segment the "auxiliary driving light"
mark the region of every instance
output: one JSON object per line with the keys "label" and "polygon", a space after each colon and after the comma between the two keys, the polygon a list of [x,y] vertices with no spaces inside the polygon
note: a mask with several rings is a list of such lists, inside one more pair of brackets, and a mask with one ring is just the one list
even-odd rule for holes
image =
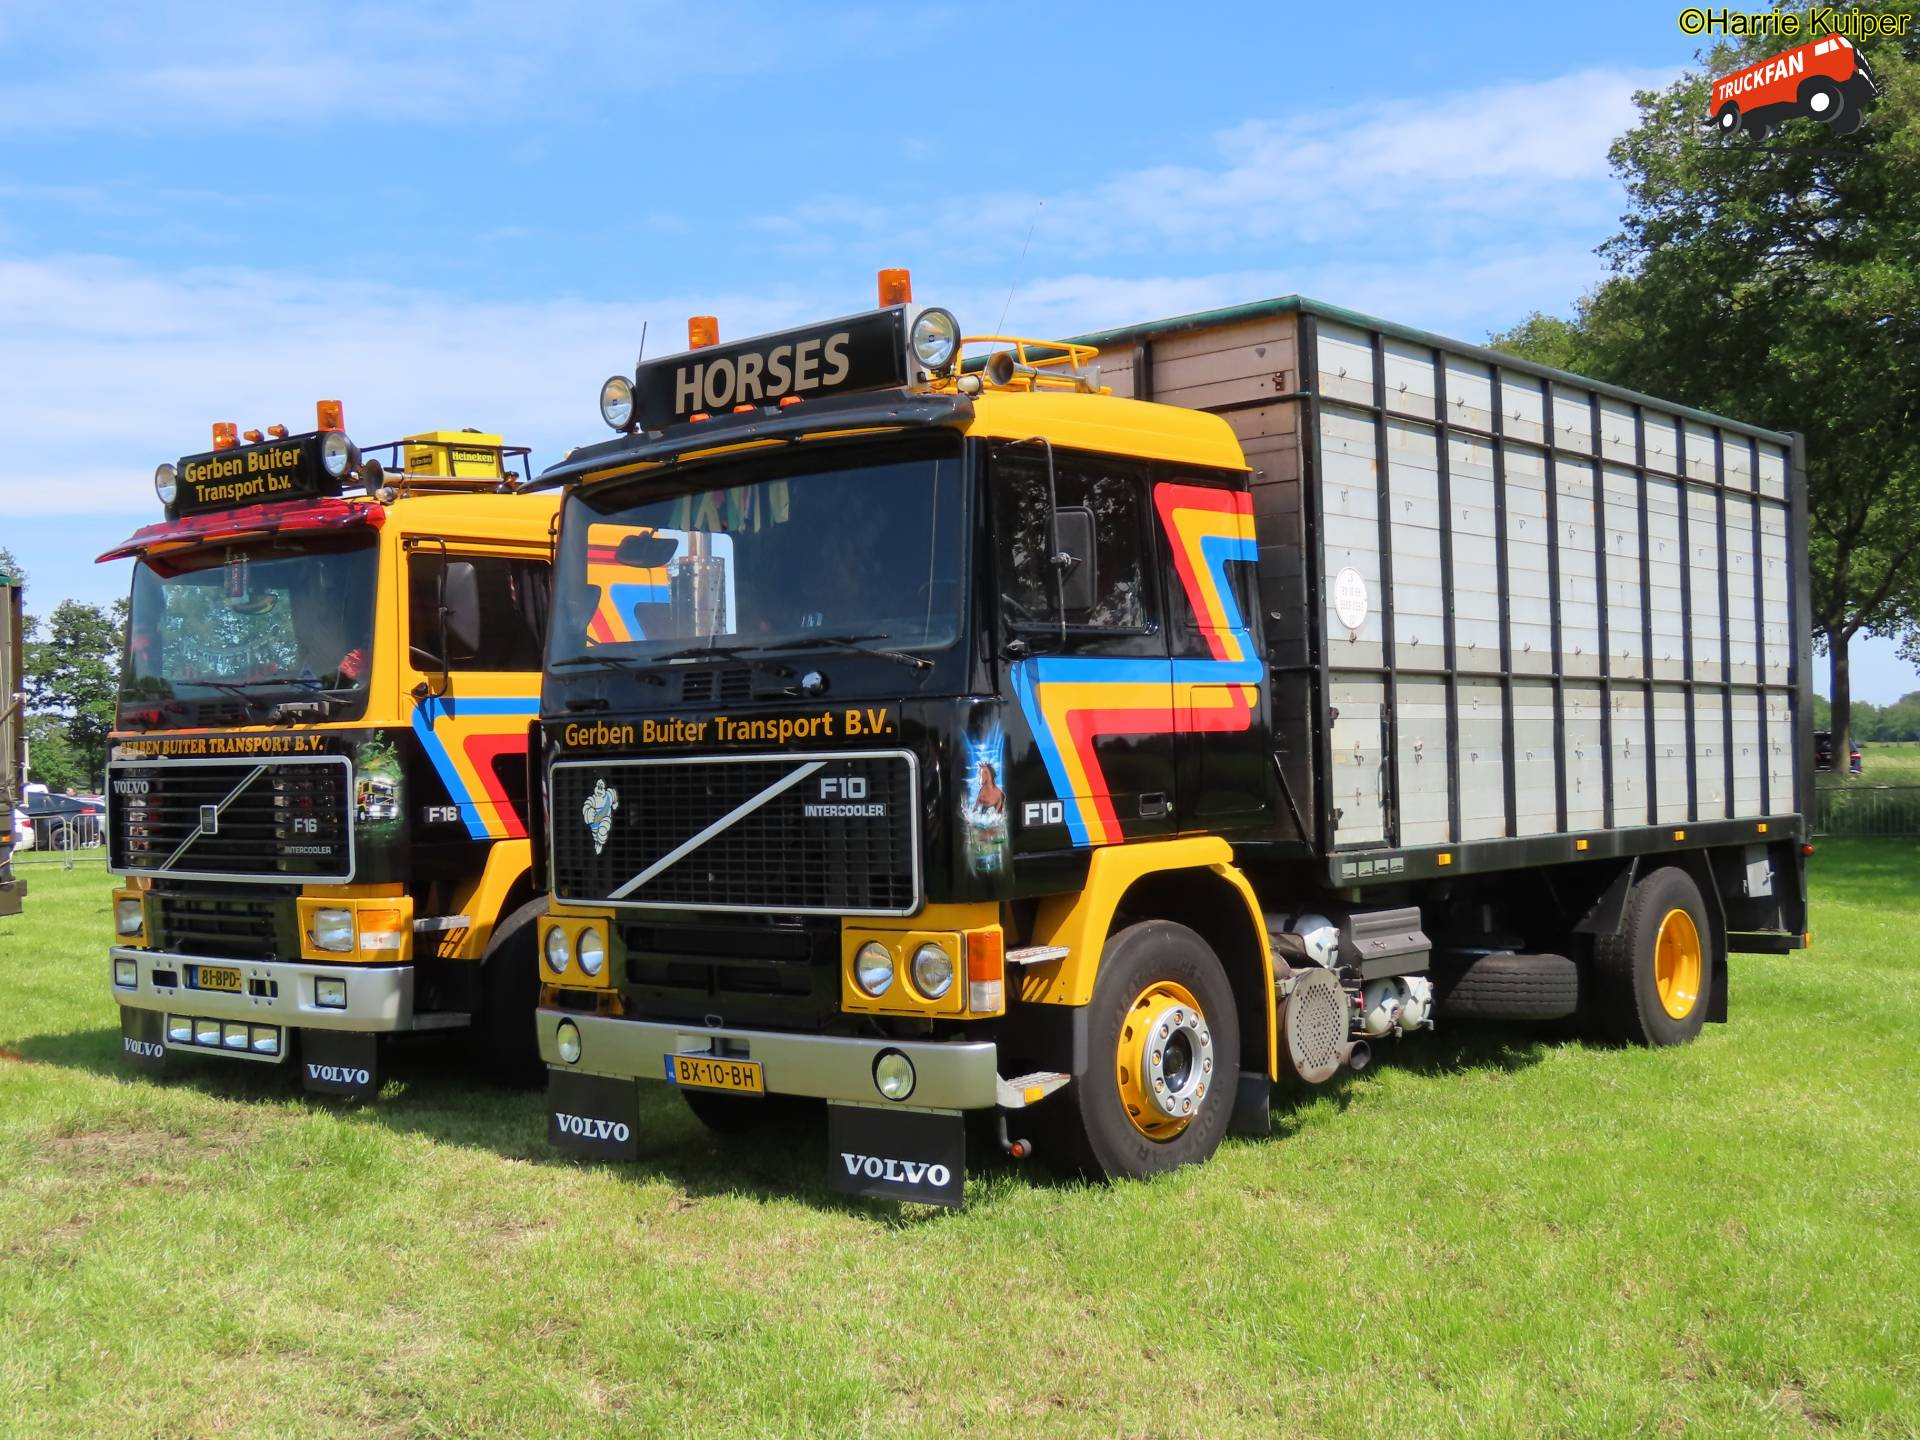
{"label": "auxiliary driving light", "polygon": [[218,1048],[221,1043],[222,1028],[219,1021],[208,1018],[196,1018],[194,1026],[194,1043],[203,1047]]}
{"label": "auxiliary driving light", "polygon": [[320,448],[321,462],[327,474],[334,479],[344,478],[351,467],[353,456],[353,447],[345,434],[339,431],[329,431],[323,436]]}
{"label": "auxiliary driving light", "polygon": [[143,927],[143,910],[141,898],[136,897],[122,897],[115,900],[115,923],[116,933],[121,936],[131,936],[139,934]]}
{"label": "auxiliary driving light", "polygon": [[170,463],[162,463],[156,467],[153,478],[154,488],[161,503],[166,506],[174,504],[178,494],[177,473],[174,465]]}
{"label": "auxiliary driving light", "polygon": [[315,980],[315,1004],[319,1007],[345,1010],[347,1004],[345,979],[337,977],[322,977]]}
{"label": "auxiliary driving light", "polygon": [[596,927],[588,926],[581,931],[578,942],[577,953],[579,968],[590,977],[597,977],[603,968],[606,956],[606,946],[603,938]]}
{"label": "auxiliary driving light", "polygon": [[194,1028],[192,1018],[183,1016],[168,1015],[166,1023],[167,1027],[167,1039],[171,1042],[181,1044],[191,1044],[194,1037]]}
{"label": "auxiliary driving light", "polygon": [[277,1027],[254,1026],[251,1033],[251,1049],[255,1054],[272,1055],[279,1053],[279,1032]]}
{"label": "auxiliary driving light", "polygon": [[954,980],[954,966],[952,958],[942,946],[932,943],[919,946],[913,957],[911,967],[913,984],[922,995],[931,1000],[938,1000],[947,993]]}
{"label": "auxiliary driving light", "polygon": [[604,382],[599,395],[599,409],[604,422],[617,431],[625,432],[631,428],[634,418],[634,399],[632,382],[625,376],[615,375]]}
{"label": "auxiliary driving light", "polygon": [[228,1023],[223,1026],[223,1044],[226,1049],[245,1050],[249,1048],[249,1026],[242,1023]]}
{"label": "auxiliary driving light", "polygon": [[564,930],[557,926],[548,931],[544,945],[545,956],[548,967],[557,975],[565,971],[571,957],[570,944]]}
{"label": "auxiliary driving light", "polygon": [[137,984],[137,964],[131,959],[115,959],[113,963],[113,975],[115,987],[133,989]]}
{"label": "auxiliary driving light", "polygon": [[876,1087],[885,1098],[895,1101],[902,1101],[908,1098],[914,1089],[916,1077],[912,1063],[906,1055],[896,1050],[889,1049],[881,1052],[875,1060],[873,1074]]}
{"label": "auxiliary driving light", "polygon": [[860,988],[870,996],[877,997],[885,993],[894,978],[894,963],[892,954],[887,946],[877,941],[868,941],[857,953],[855,963],[855,979]]}
{"label": "auxiliary driving light", "polygon": [[582,1051],[581,1038],[577,1026],[570,1020],[562,1020],[556,1028],[556,1049],[561,1059],[568,1064],[574,1064],[579,1061]]}
{"label": "auxiliary driving light", "polygon": [[355,946],[355,922],[351,911],[339,908],[322,908],[314,911],[310,937],[316,948],[338,952],[350,952]]}
{"label": "auxiliary driving light", "polygon": [[915,357],[931,374],[942,374],[952,365],[959,351],[960,335],[957,319],[951,312],[939,307],[929,307],[915,317],[910,332],[910,345]]}

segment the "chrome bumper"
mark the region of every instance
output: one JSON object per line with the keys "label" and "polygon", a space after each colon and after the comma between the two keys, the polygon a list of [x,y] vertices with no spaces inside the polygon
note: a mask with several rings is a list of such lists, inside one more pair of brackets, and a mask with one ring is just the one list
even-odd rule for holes
{"label": "chrome bumper", "polygon": [[[997,1104],[997,1047],[991,1042],[937,1042],[808,1035],[729,1028],[713,1029],[608,1016],[591,1016],[543,1006],[536,1014],[540,1056],[554,1072],[665,1081],[668,1055],[710,1053],[722,1041],[728,1056],[760,1062],[768,1092],[867,1104],[890,1104],[874,1085],[873,1065],[881,1051],[902,1052],[913,1064],[916,1082],[907,1104],[914,1109],[981,1109]],[[578,1027],[582,1050],[577,1064],[566,1064],[558,1053],[556,1031],[563,1021]]]}
{"label": "chrome bumper", "polygon": [[[325,965],[282,961],[246,961],[113,947],[111,959],[135,961],[136,979],[131,989],[109,981],[114,998],[122,1007],[201,1017],[310,1029],[362,1032],[394,1032],[445,1028],[468,1023],[466,1013],[414,1013],[414,966]],[[240,971],[243,987],[242,993],[202,990],[186,985],[188,967],[204,965]],[[345,979],[347,1004],[344,1008],[320,1007],[314,1001],[316,978]],[[172,984],[157,983],[156,975],[172,977]]]}

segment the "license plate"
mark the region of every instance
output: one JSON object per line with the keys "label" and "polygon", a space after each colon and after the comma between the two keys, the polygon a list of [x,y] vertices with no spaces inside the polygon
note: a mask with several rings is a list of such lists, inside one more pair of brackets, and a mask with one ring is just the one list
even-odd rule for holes
{"label": "license plate", "polygon": [[760,1095],[765,1093],[762,1067],[758,1061],[706,1055],[671,1055],[666,1058],[666,1077],[670,1083],[688,1087]]}
{"label": "license plate", "polygon": [[236,968],[197,966],[195,989],[240,993],[243,987],[242,974]]}

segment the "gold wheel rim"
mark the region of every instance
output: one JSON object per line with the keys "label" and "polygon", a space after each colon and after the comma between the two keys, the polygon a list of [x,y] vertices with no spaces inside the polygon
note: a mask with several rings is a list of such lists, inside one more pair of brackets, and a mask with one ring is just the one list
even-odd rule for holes
{"label": "gold wheel rim", "polygon": [[1654,958],[1654,977],[1661,1004],[1671,1018],[1682,1021],[1690,1015],[1698,1002],[1703,972],[1703,959],[1698,929],[1686,909],[1677,908],[1668,912],[1662,921],[1655,941]]}
{"label": "gold wheel rim", "polygon": [[[1202,1103],[1213,1082],[1211,1041],[1204,1014],[1191,992],[1175,982],[1160,980],[1145,986],[1123,1014],[1116,1045],[1116,1082],[1123,1111],[1136,1130],[1147,1138],[1163,1143],[1180,1135],[1200,1112]],[[1185,1107],[1185,1113],[1167,1114],[1169,1103],[1177,1111]],[[1169,1098],[1168,1077],[1177,1077]]]}

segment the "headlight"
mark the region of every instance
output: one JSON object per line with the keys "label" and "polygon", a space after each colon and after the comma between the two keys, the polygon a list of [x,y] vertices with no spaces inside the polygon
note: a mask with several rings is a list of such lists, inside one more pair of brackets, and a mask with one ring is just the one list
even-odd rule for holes
{"label": "headlight", "polygon": [[570,1020],[562,1020],[556,1030],[556,1049],[561,1059],[568,1064],[577,1063],[581,1055],[581,1038],[576,1025]]}
{"label": "headlight", "polygon": [[915,1084],[915,1073],[913,1065],[906,1055],[896,1050],[885,1050],[877,1058],[874,1065],[874,1078],[876,1087],[885,1098],[901,1102],[910,1096]]}
{"label": "headlight", "polygon": [[599,976],[604,965],[606,954],[605,942],[596,927],[590,926],[582,930],[577,947],[578,964],[581,970],[590,977]]}
{"label": "headlight", "polygon": [[315,980],[315,1004],[322,1008],[345,1009],[347,1002],[347,986],[344,978],[332,977],[322,977]]}
{"label": "headlight", "polygon": [[314,912],[311,939],[316,948],[337,952],[350,952],[355,946],[355,922],[351,911],[337,908],[322,908]]}
{"label": "headlight", "polygon": [[941,374],[950,367],[958,353],[960,338],[958,323],[952,312],[934,306],[920,312],[913,321],[910,333],[910,345],[916,359],[931,373]]}
{"label": "headlight", "polygon": [[336,479],[344,478],[351,466],[353,447],[345,434],[337,431],[329,431],[323,436],[320,449],[322,465],[328,475]]}
{"label": "headlight", "polygon": [[174,504],[178,493],[176,468],[170,463],[161,463],[155,470],[153,480],[155,491],[162,504],[168,506]]}
{"label": "headlight", "polygon": [[113,963],[113,975],[115,987],[133,989],[137,982],[137,968],[134,961],[127,959],[115,959]]}
{"label": "headlight", "polygon": [[115,925],[117,934],[121,936],[137,935],[143,929],[143,916],[142,901],[138,898],[118,898],[115,903]]}
{"label": "headlight", "polygon": [[549,967],[556,975],[565,971],[571,957],[570,945],[564,930],[557,926],[548,931],[544,945],[546,960]]}
{"label": "headlight", "polygon": [[928,999],[940,999],[950,988],[954,978],[953,959],[943,947],[930,943],[921,946],[915,953],[912,962],[912,977],[915,988]]}
{"label": "headlight", "polygon": [[243,1023],[226,1022],[222,1028],[222,1041],[224,1048],[242,1050],[248,1050],[250,1041],[250,1027]]}
{"label": "headlight", "polygon": [[869,941],[856,954],[855,975],[857,984],[868,995],[878,997],[886,991],[892,982],[894,971],[893,955],[888,947],[878,941]]}
{"label": "headlight", "polygon": [[599,408],[604,422],[617,431],[624,432],[631,428],[634,417],[634,400],[632,382],[624,376],[616,375],[605,381],[600,391]]}
{"label": "headlight", "polygon": [[168,1041],[183,1044],[193,1043],[194,1025],[192,1018],[169,1014],[166,1021]]}

